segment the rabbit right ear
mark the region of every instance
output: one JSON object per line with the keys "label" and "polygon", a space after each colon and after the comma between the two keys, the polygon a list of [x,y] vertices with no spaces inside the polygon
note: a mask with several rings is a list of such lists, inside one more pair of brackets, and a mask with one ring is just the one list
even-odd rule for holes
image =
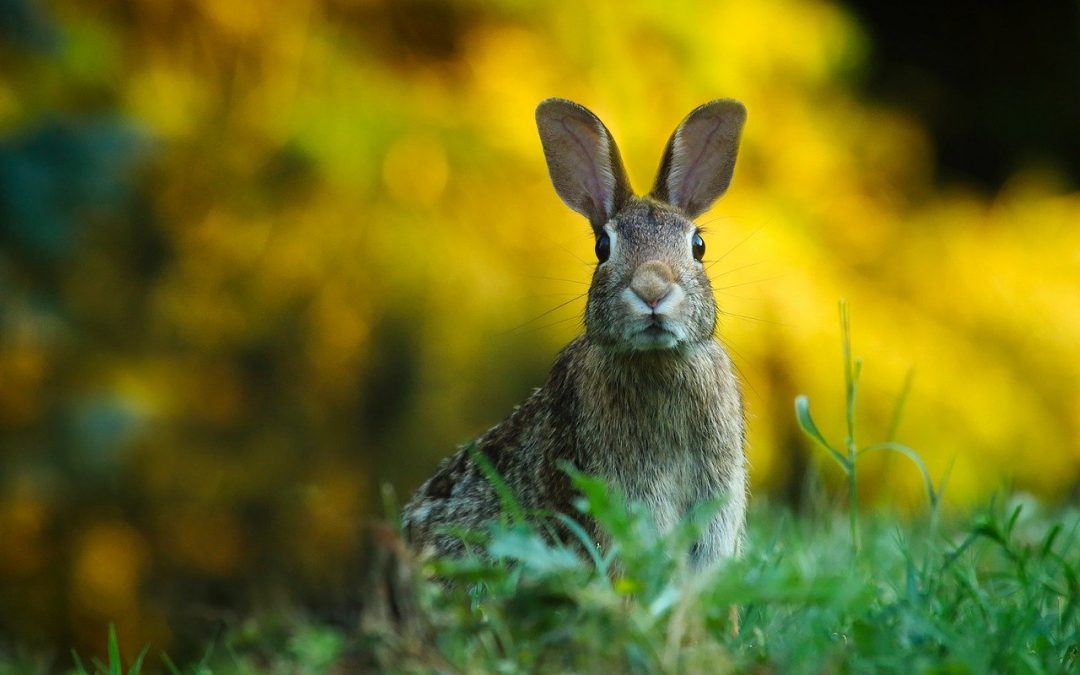
{"label": "rabbit right ear", "polygon": [[537,125],[552,182],[558,195],[569,207],[587,217],[595,230],[600,230],[621,208],[632,194],[627,176],[614,140],[605,126],[594,114],[579,104],[564,99],[550,98],[540,103],[536,111]]}
{"label": "rabbit right ear", "polygon": [[741,103],[732,99],[720,99],[705,104],[692,111],[678,126],[667,145],[651,195],[682,210],[689,218],[696,218],[727,190],[732,178],[742,128],[746,118],[746,109]]}

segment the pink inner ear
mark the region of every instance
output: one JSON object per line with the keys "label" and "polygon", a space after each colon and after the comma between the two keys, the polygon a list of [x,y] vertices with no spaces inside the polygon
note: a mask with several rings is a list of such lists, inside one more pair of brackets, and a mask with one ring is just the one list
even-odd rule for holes
{"label": "pink inner ear", "polygon": [[[709,201],[709,196],[700,194],[708,185],[708,181],[717,167],[713,166],[715,160],[721,159],[713,140],[723,127],[722,120],[712,117],[689,123],[679,134],[676,142],[673,169],[668,179],[669,193],[677,196],[673,200],[679,207],[689,211],[702,199]],[[683,157],[687,146],[694,147],[697,151],[692,159]],[[697,142],[689,143],[687,137]],[[697,140],[705,130],[704,137]]]}
{"label": "pink inner ear", "polygon": [[602,205],[606,208],[610,208],[608,195],[604,191],[598,163],[599,147],[594,147],[594,153],[589,152],[590,146],[580,133],[567,122],[567,118],[563,117],[559,121],[562,128],[577,146],[580,159],[577,163],[578,172],[584,170],[581,178],[587,197],[591,197],[594,202],[599,199],[601,203],[596,205]]}

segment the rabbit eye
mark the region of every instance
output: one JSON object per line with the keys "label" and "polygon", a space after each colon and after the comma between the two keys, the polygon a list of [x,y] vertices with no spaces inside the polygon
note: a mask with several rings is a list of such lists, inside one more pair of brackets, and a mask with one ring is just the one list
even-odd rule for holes
{"label": "rabbit eye", "polygon": [[596,239],[595,249],[595,253],[599,263],[603,263],[607,261],[610,255],[610,238],[607,233],[603,233]]}
{"label": "rabbit eye", "polygon": [[700,234],[695,234],[692,240],[692,252],[695,259],[701,261],[705,253],[705,244]]}

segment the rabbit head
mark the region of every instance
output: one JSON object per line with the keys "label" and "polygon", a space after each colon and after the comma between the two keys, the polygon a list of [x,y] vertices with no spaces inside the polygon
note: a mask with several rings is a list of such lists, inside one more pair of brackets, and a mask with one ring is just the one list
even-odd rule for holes
{"label": "rabbit head", "polygon": [[583,106],[564,99],[546,99],[538,107],[535,115],[551,178],[558,195],[569,206],[589,219],[596,239],[597,264],[590,287],[585,315],[586,334],[593,343],[618,352],[673,350],[712,339],[718,314],[710,283],[702,263],[705,246],[700,230],[692,221],[725,192],[731,180],[746,111],[741,103],[728,99],[712,101],[695,109],[679,124],[668,143],[651,194],[639,198],[633,194],[614,139],[600,120]]}

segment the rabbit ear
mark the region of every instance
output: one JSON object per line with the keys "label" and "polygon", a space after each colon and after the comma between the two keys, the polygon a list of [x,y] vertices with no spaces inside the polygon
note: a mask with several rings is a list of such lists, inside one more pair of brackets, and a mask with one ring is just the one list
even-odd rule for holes
{"label": "rabbit ear", "polygon": [[720,99],[705,104],[692,111],[678,126],[668,143],[652,193],[653,197],[679,208],[690,218],[700,215],[727,190],[732,178],[742,128],[746,118],[746,108],[739,102],[732,99]]}
{"label": "rabbit ear", "polygon": [[550,98],[541,102],[536,110],[536,121],[551,179],[557,193],[569,207],[587,217],[597,231],[618,212],[632,194],[627,176],[616,145],[609,131],[594,114],[579,104],[564,99]]}

